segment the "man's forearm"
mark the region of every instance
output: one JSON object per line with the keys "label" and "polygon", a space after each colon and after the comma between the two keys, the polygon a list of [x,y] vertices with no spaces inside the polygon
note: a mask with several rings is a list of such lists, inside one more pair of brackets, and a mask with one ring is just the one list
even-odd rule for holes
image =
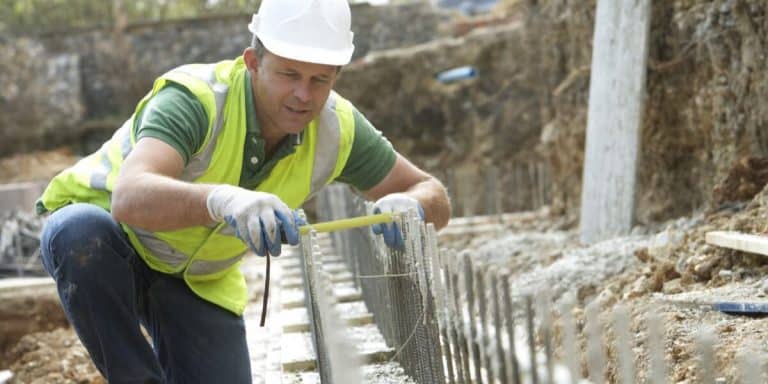
{"label": "man's forearm", "polygon": [[198,225],[205,225],[212,222],[206,206],[206,198],[213,186],[211,185],[188,183],[166,176],[145,172],[131,177],[119,177],[112,194],[112,214],[118,221],[151,231],[173,230]]}
{"label": "man's forearm", "polygon": [[438,230],[446,226],[451,216],[451,207],[449,198],[446,189],[438,179],[432,177],[424,181],[418,183],[409,188],[405,193],[418,200],[424,210],[425,217],[425,221],[433,223]]}

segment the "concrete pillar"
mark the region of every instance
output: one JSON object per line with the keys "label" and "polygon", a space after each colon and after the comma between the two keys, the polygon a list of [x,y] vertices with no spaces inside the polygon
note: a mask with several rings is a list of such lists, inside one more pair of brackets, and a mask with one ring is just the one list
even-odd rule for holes
{"label": "concrete pillar", "polygon": [[589,243],[628,233],[633,223],[637,161],[644,100],[651,4],[649,0],[598,0],[596,15],[592,62],[580,221],[580,235],[582,242]]}

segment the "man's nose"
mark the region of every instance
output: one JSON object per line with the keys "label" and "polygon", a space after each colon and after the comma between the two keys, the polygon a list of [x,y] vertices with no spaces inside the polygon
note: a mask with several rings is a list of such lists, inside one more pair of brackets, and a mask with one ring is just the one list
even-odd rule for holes
{"label": "man's nose", "polygon": [[305,82],[298,82],[294,88],[294,93],[293,91],[294,96],[304,103],[308,103],[311,99],[311,93],[309,84]]}

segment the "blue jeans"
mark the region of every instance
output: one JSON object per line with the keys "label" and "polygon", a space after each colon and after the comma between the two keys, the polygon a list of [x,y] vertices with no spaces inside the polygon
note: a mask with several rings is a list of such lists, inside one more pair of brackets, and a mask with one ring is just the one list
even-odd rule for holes
{"label": "blue jeans", "polygon": [[[91,204],[73,204],[54,212],[45,224],[41,240],[41,250],[44,267],[56,282],[60,299],[66,315],[98,369],[110,383],[251,383],[250,361],[246,342],[243,318],[197,297],[180,278],[151,270],[136,253],[119,225],[107,211]],[[143,334],[139,325],[143,326],[152,339],[152,345]]]}

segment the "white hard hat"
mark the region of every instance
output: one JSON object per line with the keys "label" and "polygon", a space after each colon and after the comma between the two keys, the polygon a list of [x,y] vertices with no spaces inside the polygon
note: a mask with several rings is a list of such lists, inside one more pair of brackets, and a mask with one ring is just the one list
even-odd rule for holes
{"label": "white hard hat", "polygon": [[257,14],[254,14],[248,29],[257,36],[267,50],[279,56],[300,61],[331,65],[344,65],[350,62],[354,50],[350,8],[347,0],[263,0]]}

